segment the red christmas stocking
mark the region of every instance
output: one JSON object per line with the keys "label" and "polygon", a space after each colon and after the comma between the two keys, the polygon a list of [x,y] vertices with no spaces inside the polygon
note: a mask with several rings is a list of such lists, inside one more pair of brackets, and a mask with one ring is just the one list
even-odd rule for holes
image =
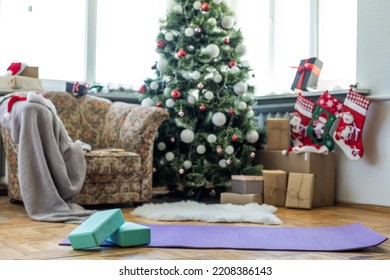
{"label": "red christmas stocking", "polygon": [[308,145],[312,144],[312,140],[307,133],[307,128],[311,120],[312,116],[315,107],[315,103],[306,98],[300,93],[298,94],[294,108],[294,111],[291,115],[290,125],[291,129],[291,139],[293,146]]}
{"label": "red christmas stocking", "polygon": [[344,102],[343,110],[339,115],[341,118],[339,123],[333,136],[335,142],[344,152],[349,159],[354,161],[358,160],[362,157],[364,152],[362,140],[362,132],[365,121],[366,115],[370,102],[371,101],[360,94],[351,89],[348,93]]}

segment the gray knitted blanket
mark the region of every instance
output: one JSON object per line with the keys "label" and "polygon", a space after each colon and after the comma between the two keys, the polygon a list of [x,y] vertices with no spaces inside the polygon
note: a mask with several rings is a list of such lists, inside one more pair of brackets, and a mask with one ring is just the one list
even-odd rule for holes
{"label": "gray knitted blanket", "polygon": [[[95,211],[87,210],[71,201],[80,191],[84,181],[86,172],[86,164],[82,147],[78,141],[72,142],[62,122],[59,118],[52,102],[46,99],[34,98],[35,101],[19,101],[14,103],[7,117],[7,105],[10,99],[6,97],[0,105],[0,124],[10,130],[12,141],[18,145],[18,172],[19,184],[24,206],[30,218],[37,221],[54,222],[82,223]],[[44,100],[41,104],[38,100]]]}

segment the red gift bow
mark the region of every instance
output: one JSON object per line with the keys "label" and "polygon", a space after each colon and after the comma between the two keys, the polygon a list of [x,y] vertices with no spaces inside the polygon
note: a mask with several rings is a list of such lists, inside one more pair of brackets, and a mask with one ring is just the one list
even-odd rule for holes
{"label": "red gift bow", "polygon": [[79,90],[80,83],[79,82],[75,82],[73,85],[72,91],[73,93],[77,93]]}
{"label": "red gift bow", "polygon": [[309,59],[307,59],[304,64],[298,67],[290,67],[293,68],[297,68],[297,73],[301,73],[300,78],[296,87],[298,89],[302,89],[304,79],[304,75],[306,71],[310,71],[314,74],[318,76],[320,75],[321,69],[317,66],[315,64],[309,63]]}

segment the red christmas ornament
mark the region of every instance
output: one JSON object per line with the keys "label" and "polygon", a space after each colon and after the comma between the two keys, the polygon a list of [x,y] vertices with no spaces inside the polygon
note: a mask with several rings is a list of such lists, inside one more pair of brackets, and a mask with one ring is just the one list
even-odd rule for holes
{"label": "red christmas ornament", "polygon": [[227,36],[224,40],[225,45],[226,44],[229,44],[230,42],[229,36],[228,38]]}
{"label": "red christmas ornament", "polygon": [[179,99],[181,96],[181,92],[178,90],[173,90],[171,93],[171,97],[174,99]]}
{"label": "red christmas ornament", "polygon": [[234,109],[230,109],[229,112],[229,114],[234,115],[235,114],[235,110]]}
{"label": "red christmas ornament", "polygon": [[238,140],[238,136],[236,135],[232,135],[231,139],[233,140],[231,141],[237,141]]}
{"label": "red christmas ornament", "polygon": [[146,91],[146,87],[144,84],[139,90],[140,93],[145,93]]}
{"label": "red christmas ornament", "polygon": [[160,101],[159,100],[156,104],[157,107],[162,107],[162,102]]}
{"label": "red christmas ornament", "polygon": [[209,3],[206,2],[201,5],[201,10],[204,11],[208,11],[209,7]]}
{"label": "red christmas ornament", "polygon": [[165,41],[161,40],[158,40],[157,43],[157,47],[160,48],[164,48],[166,44],[165,45]]}
{"label": "red christmas ornament", "polygon": [[199,106],[199,110],[201,111],[205,111],[206,109],[205,104],[204,106],[203,104]]}
{"label": "red christmas ornament", "polygon": [[231,62],[230,60],[228,64],[230,68],[231,67],[237,66],[237,62],[233,60]]}
{"label": "red christmas ornament", "polygon": [[179,50],[176,54],[177,57],[180,58],[184,58],[185,57],[187,53],[183,50]]}

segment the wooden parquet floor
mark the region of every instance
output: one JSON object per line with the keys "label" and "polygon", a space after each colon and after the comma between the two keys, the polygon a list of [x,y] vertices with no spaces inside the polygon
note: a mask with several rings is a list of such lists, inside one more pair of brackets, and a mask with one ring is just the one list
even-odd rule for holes
{"label": "wooden parquet floor", "polygon": [[[22,204],[11,204],[7,196],[0,196],[0,260],[180,260],[254,260],[258,259],[267,260],[384,260],[390,260],[390,241],[385,242],[378,246],[356,251],[338,252],[309,252],[287,251],[237,250],[230,250],[220,249],[216,250],[202,249],[144,248],[140,247],[132,248],[111,248],[105,247],[88,250],[74,250],[69,246],[59,246],[59,242],[63,240],[78,225],[72,224],[37,222],[29,219]],[[306,210],[279,208],[276,214],[283,222],[283,226],[309,227],[314,226],[336,226],[359,222],[385,236],[390,236],[390,213],[380,212],[364,209],[342,206],[333,206]],[[122,211],[126,221],[145,223],[157,223],[159,222],[132,216],[130,207],[123,207]]]}

